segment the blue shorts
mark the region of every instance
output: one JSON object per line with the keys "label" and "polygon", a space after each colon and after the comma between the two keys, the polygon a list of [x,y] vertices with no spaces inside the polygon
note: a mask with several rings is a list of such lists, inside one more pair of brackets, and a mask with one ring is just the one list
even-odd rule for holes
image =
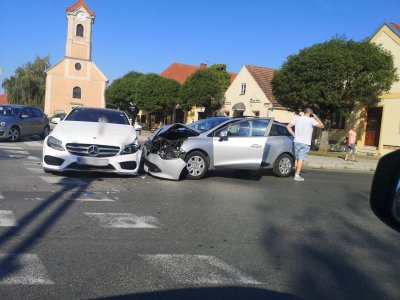
{"label": "blue shorts", "polygon": [[295,141],[294,146],[294,148],[296,160],[305,160],[310,150],[310,145],[305,144],[301,143],[296,143]]}

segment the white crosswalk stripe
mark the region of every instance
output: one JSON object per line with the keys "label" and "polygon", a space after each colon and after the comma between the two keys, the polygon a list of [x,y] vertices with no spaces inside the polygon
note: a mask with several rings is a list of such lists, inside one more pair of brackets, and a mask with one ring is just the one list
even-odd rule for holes
{"label": "white crosswalk stripe", "polygon": [[39,177],[47,183],[65,185],[71,185],[82,186],[87,184],[86,182],[82,180],[77,178],[59,177],[55,177],[40,176],[42,177]]}
{"label": "white crosswalk stripe", "polygon": [[205,284],[217,285],[240,284],[262,284],[260,282],[250,276],[246,275],[236,268],[229,265],[223,261],[213,256],[201,255],[164,254],[159,254],[155,255],[141,255],[141,257],[150,263],[154,267],[167,277],[172,279],[179,283],[200,285]]}
{"label": "white crosswalk stripe", "polygon": [[84,213],[89,217],[99,222],[101,227],[108,228],[140,228],[144,229],[148,228],[149,229],[158,228],[157,226],[159,222],[155,217],[149,216],[139,216],[128,213]]}
{"label": "white crosswalk stripe", "polygon": [[37,147],[39,148],[43,147],[43,143],[38,141],[27,141],[23,143],[25,144],[25,145],[33,147]]}
{"label": "white crosswalk stripe", "polygon": [[0,149],[18,150],[23,150],[23,148],[21,147],[9,144],[0,144]]}
{"label": "white crosswalk stripe", "polygon": [[33,156],[27,156],[29,157],[25,157],[29,160],[39,160],[41,159]]}
{"label": "white crosswalk stripe", "polygon": [[24,150],[4,150],[4,151],[13,155],[29,155],[29,152]]}
{"label": "white crosswalk stripe", "polygon": [[16,222],[15,217],[12,211],[8,210],[0,210],[0,226],[3,227],[9,227],[18,226]]}
{"label": "white crosswalk stripe", "polygon": [[5,285],[43,285],[54,284],[50,279],[44,266],[42,262],[38,256],[34,254],[6,254],[2,253],[4,254],[0,254],[0,269],[1,271],[0,284]]}
{"label": "white crosswalk stripe", "polygon": [[43,169],[41,168],[27,168],[28,170],[34,173],[41,174],[39,173],[44,173]]}

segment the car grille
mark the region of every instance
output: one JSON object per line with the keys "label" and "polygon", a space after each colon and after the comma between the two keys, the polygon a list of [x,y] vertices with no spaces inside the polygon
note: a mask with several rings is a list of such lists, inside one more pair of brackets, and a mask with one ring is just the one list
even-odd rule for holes
{"label": "car grille", "polygon": [[[100,145],[90,144],[85,144],[69,143],[65,145],[68,151],[68,152],[74,155],[79,156],[100,157],[111,157],[115,156],[120,152],[120,148],[115,146]],[[98,154],[96,155],[89,155],[88,150],[90,146],[96,146],[98,149]]]}

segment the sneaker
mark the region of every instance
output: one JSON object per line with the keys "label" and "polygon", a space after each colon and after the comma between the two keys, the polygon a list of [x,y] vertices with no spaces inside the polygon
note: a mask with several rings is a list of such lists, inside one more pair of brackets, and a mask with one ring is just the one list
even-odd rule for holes
{"label": "sneaker", "polygon": [[294,178],[295,181],[304,181],[304,178],[299,175],[295,175]]}

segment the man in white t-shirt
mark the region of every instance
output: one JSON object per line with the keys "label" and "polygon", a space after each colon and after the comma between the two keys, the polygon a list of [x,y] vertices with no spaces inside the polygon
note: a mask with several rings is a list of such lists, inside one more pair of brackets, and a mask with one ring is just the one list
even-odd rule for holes
{"label": "man in white t-shirt", "polygon": [[[304,115],[298,117],[288,124],[287,128],[294,138],[294,146],[296,162],[295,163],[295,173],[294,180],[299,181],[304,181],[300,174],[302,168],[303,162],[307,156],[310,150],[311,143],[313,131],[314,127],[320,128],[324,128],[324,125],[316,115],[314,115],[312,109],[306,108],[304,111]],[[295,131],[293,131],[292,127],[295,127]]]}

